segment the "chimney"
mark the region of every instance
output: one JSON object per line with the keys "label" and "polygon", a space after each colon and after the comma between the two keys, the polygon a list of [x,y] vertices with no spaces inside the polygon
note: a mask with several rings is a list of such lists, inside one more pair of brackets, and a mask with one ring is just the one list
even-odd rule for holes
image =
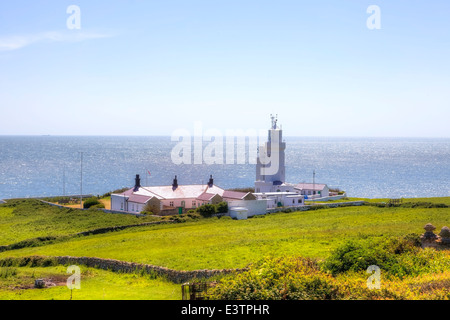
{"label": "chimney", "polygon": [[140,183],[140,178],[138,174],[136,174],[135,183],[134,190],[132,191],[136,191],[134,192],[138,191],[141,186]]}
{"label": "chimney", "polygon": [[208,186],[211,187],[213,186],[213,178],[211,174],[210,177],[210,178],[208,182]]}
{"label": "chimney", "polygon": [[175,178],[173,180],[173,185],[172,183],[173,190],[177,189],[178,186],[177,177],[176,175]]}

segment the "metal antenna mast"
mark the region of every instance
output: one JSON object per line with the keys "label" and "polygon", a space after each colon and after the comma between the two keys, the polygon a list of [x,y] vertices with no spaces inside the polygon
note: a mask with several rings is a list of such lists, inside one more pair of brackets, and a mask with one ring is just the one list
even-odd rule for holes
{"label": "metal antenna mast", "polygon": [[313,196],[314,196],[316,192],[315,189],[315,170],[313,170]]}
{"label": "metal antenna mast", "polygon": [[82,187],[83,171],[83,152],[80,152],[81,157],[80,160],[80,208],[83,209],[82,198],[83,198],[82,193]]}
{"label": "metal antenna mast", "polygon": [[65,164],[63,167],[63,196],[65,196]]}

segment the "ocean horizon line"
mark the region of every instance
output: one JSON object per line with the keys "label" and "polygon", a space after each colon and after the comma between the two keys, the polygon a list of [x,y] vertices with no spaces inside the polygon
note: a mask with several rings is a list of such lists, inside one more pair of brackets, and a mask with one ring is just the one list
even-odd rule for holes
{"label": "ocean horizon line", "polygon": [[[283,138],[309,138],[332,139],[445,139],[450,139],[450,137],[420,136],[317,136],[315,135],[311,136],[303,135],[284,135]],[[0,137],[66,137],[106,137],[158,137],[171,138],[171,135],[161,134],[162,135],[157,134],[145,135],[138,134],[134,135],[133,134],[127,135],[103,135],[91,134],[87,135],[73,134],[69,134],[65,135],[61,134],[0,134]],[[197,137],[192,135],[191,137]],[[224,134],[223,137],[227,137]]]}

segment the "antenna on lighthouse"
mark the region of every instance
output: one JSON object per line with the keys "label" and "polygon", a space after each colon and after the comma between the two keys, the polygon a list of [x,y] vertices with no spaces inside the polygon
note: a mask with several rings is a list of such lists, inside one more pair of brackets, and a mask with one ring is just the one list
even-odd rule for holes
{"label": "antenna on lighthouse", "polygon": [[278,115],[276,113],[276,116],[273,116],[271,113],[270,118],[271,116],[271,121],[272,125],[271,128],[273,129],[277,129],[277,128]]}

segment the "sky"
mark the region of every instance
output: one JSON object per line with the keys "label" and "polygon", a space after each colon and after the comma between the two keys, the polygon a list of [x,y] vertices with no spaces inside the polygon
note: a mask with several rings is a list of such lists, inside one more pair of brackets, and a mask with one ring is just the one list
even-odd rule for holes
{"label": "sky", "polygon": [[[446,0],[427,1],[401,0],[312,0],[308,1],[292,0],[128,0],[72,0],[30,1],[0,1],[0,135],[171,135],[177,128],[194,132],[194,122],[201,122],[204,129],[214,129],[224,132],[229,129],[267,129],[270,124],[270,114],[277,114],[285,136],[379,137],[450,137],[450,2]],[[79,15],[68,9],[72,4],[79,8]],[[376,5],[379,11],[367,11],[370,5]],[[368,28],[368,23],[378,23],[378,28]]]}

